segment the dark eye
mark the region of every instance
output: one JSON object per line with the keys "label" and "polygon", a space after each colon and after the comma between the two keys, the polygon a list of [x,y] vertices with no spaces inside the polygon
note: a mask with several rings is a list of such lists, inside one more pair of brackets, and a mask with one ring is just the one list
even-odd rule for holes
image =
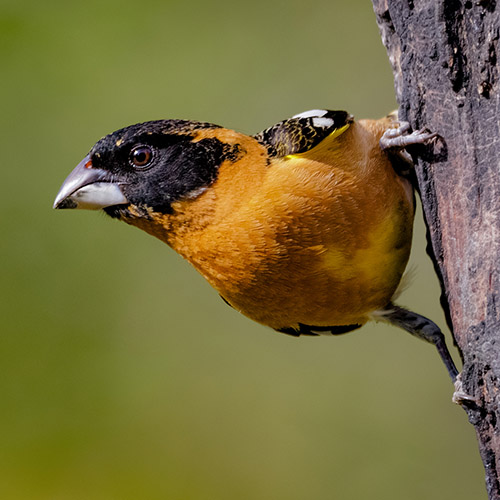
{"label": "dark eye", "polygon": [[153,158],[153,150],[148,146],[135,146],[131,151],[129,159],[130,163],[134,166],[139,168],[143,168],[149,166]]}

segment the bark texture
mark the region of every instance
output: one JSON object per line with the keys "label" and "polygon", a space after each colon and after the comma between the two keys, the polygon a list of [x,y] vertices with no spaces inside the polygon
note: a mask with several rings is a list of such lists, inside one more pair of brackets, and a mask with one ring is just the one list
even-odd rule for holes
{"label": "bark texture", "polygon": [[460,401],[476,430],[480,451],[485,466],[488,495],[492,499],[500,499],[500,272],[500,109],[499,66],[500,8],[495,0],[373,0],[377,20],[394,72],[395,84],[402,119],[409,121],[413,129],[427,127],[442,138],[435,146],[418,157],[416,171],[430,239],[429,249],[442,285],[442,303],[464,362],[461,378],[464,393],[471,397]]}

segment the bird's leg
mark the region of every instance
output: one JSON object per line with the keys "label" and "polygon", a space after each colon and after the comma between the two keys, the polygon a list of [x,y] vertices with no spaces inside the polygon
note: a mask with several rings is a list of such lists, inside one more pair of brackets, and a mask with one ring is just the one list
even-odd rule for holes
{"label": "bird's leg", "polygon": [[415,336],[435,345],[446,367],[453,382],[456,380],[458,373],[457,369],[446,345],[444,335],[438,326],[433,322],[427,318],[418,314],[398,306],[390,305],[388,308],[378,312],[377,317],[405,330]]}

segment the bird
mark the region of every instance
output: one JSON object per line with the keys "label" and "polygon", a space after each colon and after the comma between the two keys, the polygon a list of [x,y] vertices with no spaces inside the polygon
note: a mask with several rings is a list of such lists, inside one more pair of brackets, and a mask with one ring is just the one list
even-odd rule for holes
{"label": "bird", "polygon": [[251,319],[276,331],[294,336],[337,335],[356,330],[370,321],[382,321],[396,326],[434,345],[454,382],[458,373],[440,328],[429,319],[395,303],[410,253],[415,206],[412,160],[409,151],[414,145],[430,143],[436,135],[424,129],[412,132],[408,123],[398,121],[396,112],[380,119],[355,119],[349,112],[315,109],[292,116],[254,135],[248,135],[210,123],[175,119],[149,121],[125,127],[101,138],[61,185],[53,208],[102,210],[109,216],[136,227],[163,241],[194,266],[230,306]]}

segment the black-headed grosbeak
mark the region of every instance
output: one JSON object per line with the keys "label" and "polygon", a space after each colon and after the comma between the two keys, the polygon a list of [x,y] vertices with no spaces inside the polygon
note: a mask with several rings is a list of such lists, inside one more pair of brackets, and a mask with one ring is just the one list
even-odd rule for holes
{"label": "black-headed grosbeak", "polygon": [[400,126],[393,115],[379,120],[355,120],[345,111],[312,110],[283,121],[253,136],[243,134],[208,123],[180,120],[151,121],[126,127],[101,139],[66,179],[56,198],[55,208],[103,209],[110,216],[140,228],[168,244],[195,267],[232,307],[254,320],[278,331],[293,335],[341,334],[358,328],[370,320],[384,320],[436,345],[453,381],[457,372],[440,330],[433,322],[392,302],[409,258],[414,214],[414,191],[402,170],[408,167],[406,146],[428,141],[434,135],[423,132],[407,134],[408,126]]}

